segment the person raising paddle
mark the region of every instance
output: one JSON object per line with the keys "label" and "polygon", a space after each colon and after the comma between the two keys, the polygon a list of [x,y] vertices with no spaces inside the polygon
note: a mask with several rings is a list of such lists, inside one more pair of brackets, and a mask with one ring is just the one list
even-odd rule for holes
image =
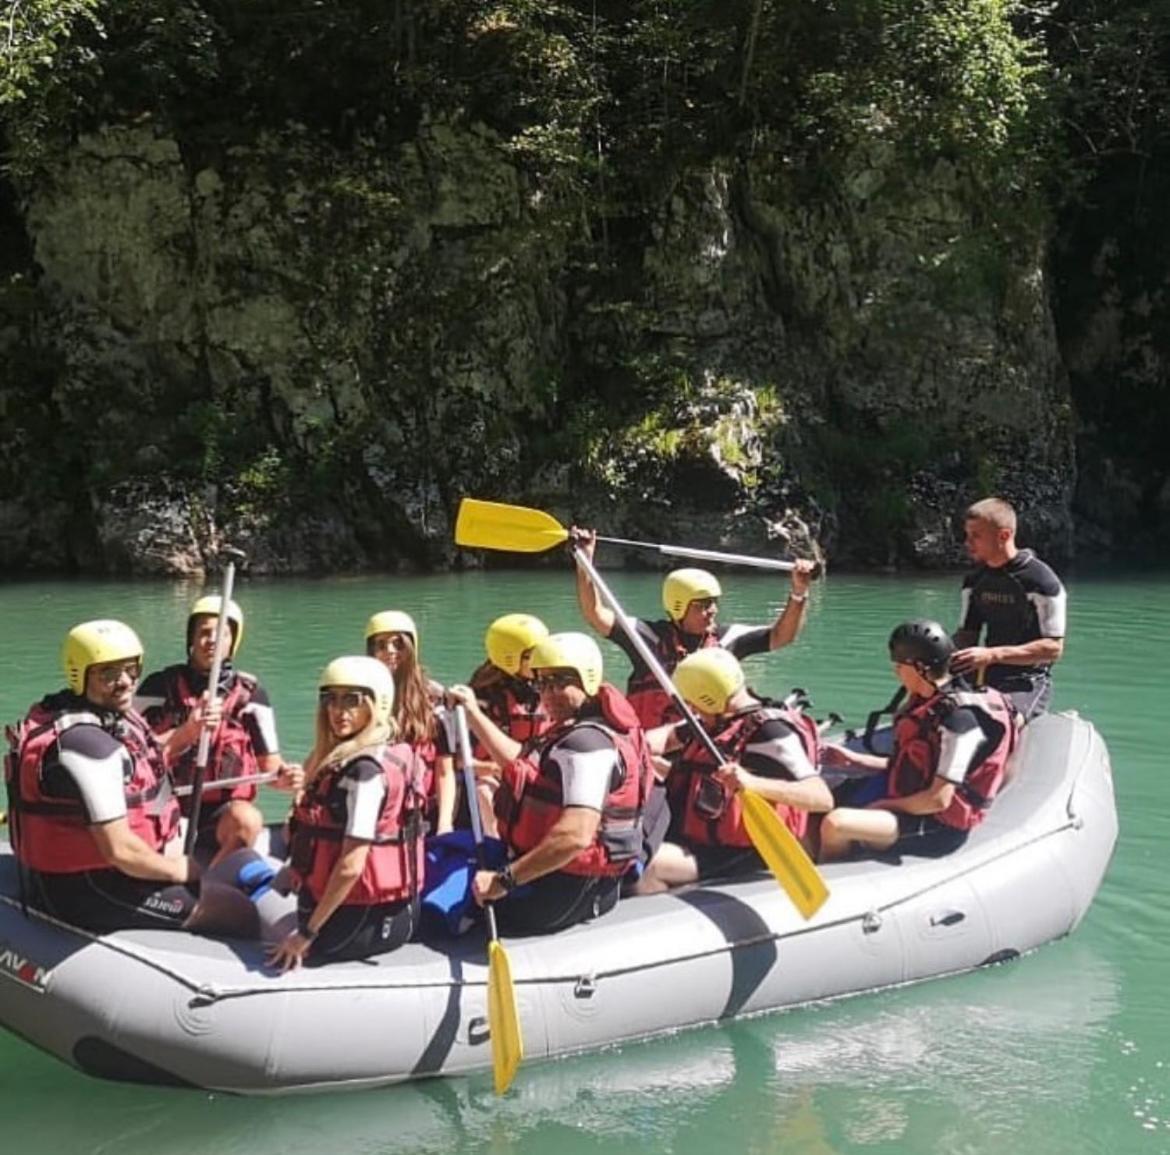
{"label": "person raising paddle", "polygon": [[[684,657],[705,647],[720,646],[739,659],[780,648],[794,641],[803,625],[815,563],[801,559],[795,563],[790,576],[790,592],[783,608],[771,626],[717,625],[718,601],[723,592],[717,577],[704,570],[690,567],[670,571],[663,582],[663,602],[668,618],[651,622],[635,618],[633,624],[669,675]],[[600,597],[589,574],[579,565],[576,572],[577,597],[583,617],[595,631],[623,649],[633,666],[626,694],[646,730],[679,720],[668,694],[660,687],[625,635],[615,628],[615,615]],[[592,562],[597,539],[596,530],[574,527],[570,531],[571,543]]]}

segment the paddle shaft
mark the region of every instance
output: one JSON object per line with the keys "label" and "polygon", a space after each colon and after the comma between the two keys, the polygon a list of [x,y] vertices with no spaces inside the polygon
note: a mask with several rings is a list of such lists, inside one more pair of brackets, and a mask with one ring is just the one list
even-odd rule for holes
{"label": "paddle shaft", "polygon": [[701,724],[634,625],[592,563],[580,548],[573,547],[572,552],[573,559],[585,570],[615,616],[616,620],[642,660],[664,691],[668,693],[696,736],[703,744],[718,766],[722,766],[727,759]]}
{"label": "paddle shaft", "polygon": [[[196,764],[191,786],[192,800],[189,822],[184,842],[184,854],[192,854],[198,834],[198,825],[211,742],[211,732],[205,727],[201,727],[197,751]],[[208,681],[209,702],[218,695],[219,681],[222,665],[222,647],[225,630],[230,629],[229,612],[234,583],[235,565],[234,560],[228,562],[225,573],[215,637],[214,650]]]}
{"label": "paddle shaft", "polygon": [[[201,785],[201,792],[205,793],[212,790],[221,789],[226,789],[245,784],[260,785],[271,783],[279,777],[280,771],[272,771],[260,774],[243,775],[220,779],[214,779],[204,780]],[[176,787],[173,792],[175,796],[182,797],[191,795],[194,791],[194,783]]]}
{"label": "paddle shaft", "polygon": [[[465,706],[458,704],[454,711],[456,738],[475,845],[480,869],[487,870],[484,851],[482,823],[479,811],[477,787]],[[484,908],[491,942],[499,939],[494,910],[491,903],[484,903]]]}
{"label": "paddle shaft", "polygon": [[719,551],[677,546],[604,536],[599,535],[596,541],[628,547],[651,549],[663,555],[749,567],[773,571],[790,572],[796,568],[794,562]]}

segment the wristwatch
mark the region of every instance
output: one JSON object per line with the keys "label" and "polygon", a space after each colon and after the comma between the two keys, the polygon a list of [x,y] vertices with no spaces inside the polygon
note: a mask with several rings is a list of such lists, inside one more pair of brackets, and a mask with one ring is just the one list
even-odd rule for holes
{"label": "wristwatch", "polygon": [[515,889],[518,884],[512,870],[511,864],[509,863],[496,873],[496,877],[505,893],[510,893]]}

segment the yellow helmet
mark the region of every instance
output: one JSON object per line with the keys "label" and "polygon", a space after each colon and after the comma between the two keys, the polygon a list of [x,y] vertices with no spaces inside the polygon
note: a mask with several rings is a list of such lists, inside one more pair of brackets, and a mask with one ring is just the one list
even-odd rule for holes
{"label": "yellow helmet", "polygon": [[395,610],[387,610],[373,614],[366,623],[365,636],[366,640],[383,633],[396,633],[409,635],[416,653],[418,649],[418,632],[413,618],[406,612]]}
{"label": "yellow helmet", "polygon": [[318,688],[343,687],[365,690],[373,699],[372,711],[375,723],[388,724],[392,716],[394,700],[394,682],[389,670],[377,659],[361,655],[352,655],[335,658],[323,670],[318,681]]}
{"label": "yellow helmet", "polygon": [[721,586],[715,576],[705,570],[694,568],[682,568],[670,572],[664,580],[663,589],[663,603],[667,613],[673,621],[678,622],[685,616],[689,603],[693,600],[710,597],[719,598],[722,594]]}
{"label": "yellow helmet", "polygon": [[[187,620],[187,649],[191,647],[196,619],[203,616],[219,617],[223,602],[222,597],[218,595],[206,595],[197,600],[192,607]],[[229,601],[227,615],[229,627],[233,636],[229,654],[234,657],[242,642],[244,631],[244,615],[238,603],[234,599]]]}
{"label": "yellow helmet", "polygon": [[489,626],[485,635],[485,647],[487,655],[493,665],[514,676],[519,673],[524,653],[548,636],[549,631],[543,622],[535,616],[523,613],[513,613],[498,618]]}
{"label": "yellow helmet", "polygon": [[83,622],[69,631],[62,646],[61,657],[67,686],[74,694],[84,695],[87,668],[94,665],[131,659],[142,660],[144,653],[143,645],[134,630],[120,621],[105,619]]}
{"label": "yellow helmet", "polygon": [[602,681],[602,655],[596,642],[588,635],[577,632],[551,634],[538,641],[533,648],[530,663],[532,669],[572,669],[577,673],[586,694],[592,696],[597,693]]}
{"label": "yellow helmet", "polygon": [[676,667],[672,679],[684,700],[693,707],[707,714],[719,715],[724,713],[730,700],[745,684],[745,677],[739,662],[731,652],[720,647],[707,647],[688,655]]}

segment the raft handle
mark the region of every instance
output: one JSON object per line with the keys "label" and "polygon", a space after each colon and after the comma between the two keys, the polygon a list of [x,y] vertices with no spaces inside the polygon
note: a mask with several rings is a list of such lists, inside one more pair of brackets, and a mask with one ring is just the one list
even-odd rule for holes
{"label": "raft handle", "polygon": [[931,916],[930,921],[930,926],[939,926],[948,927],[956,925],[964,920],[966,916],[964,911],[956,910],[951,910],[949,911]]}
{"label": "raft handle", "polygon": [[595,974],[592,973],[587,975],[583,975],[578,978],[574,988],[574,997],[581,999],[592,998],[597,989],[596,978]]}
{"label": "raft handle", "polygon": [[876,932],[881,929],[883,922],[881,914],[875,909],[871,909],[862,917],[861,928],[864,934],[871,934]]}

